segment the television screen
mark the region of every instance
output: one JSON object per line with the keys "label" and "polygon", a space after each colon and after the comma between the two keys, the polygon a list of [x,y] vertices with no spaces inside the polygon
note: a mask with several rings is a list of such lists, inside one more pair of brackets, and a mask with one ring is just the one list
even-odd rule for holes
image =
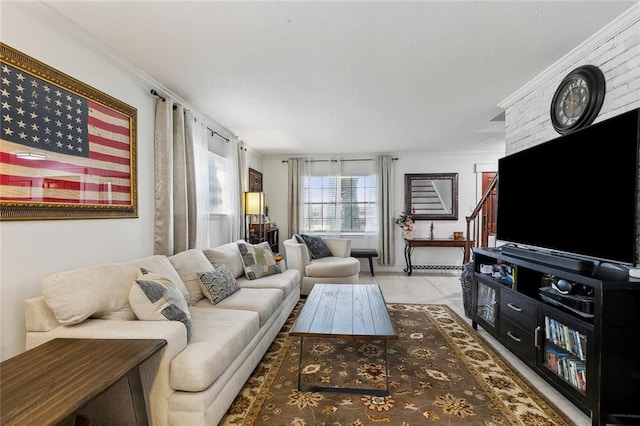
{"label": "television screen", "polygon": [[640,109],[636,109],[533,147],[504,157],[499,160],[497,219],[497,239],[523,246],[625,264],[635,264],[636,257],[639,123]]}

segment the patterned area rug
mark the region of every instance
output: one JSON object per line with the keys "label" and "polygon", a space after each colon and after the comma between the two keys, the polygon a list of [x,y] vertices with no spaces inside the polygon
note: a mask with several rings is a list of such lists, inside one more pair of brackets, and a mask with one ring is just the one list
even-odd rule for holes
{"label": "patterned area rug", "polygon": [[[370,425],[382,423],[405,426],[416,425],[572,425],[481,339],[473,329],[445,305],[386,304],[399,339],[387,342],[388,378],[384,358],[384,342],[379,340],[331,339],[304,339],[304,358],[300,366],[300,339],[288,337],[288,333],[301,306],[300,302],[222,421],[222,425]],[[389,385],[389,397],[336,391],[324,392],[298,392],[298,372],[300,368],[303,383],[326,387],[340,387],[384,389]]]}

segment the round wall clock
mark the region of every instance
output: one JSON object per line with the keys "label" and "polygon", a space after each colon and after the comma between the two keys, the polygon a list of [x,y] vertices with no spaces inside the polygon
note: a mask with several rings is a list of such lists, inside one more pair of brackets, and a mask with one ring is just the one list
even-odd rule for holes
{"label": "round wall clock", "polygon": [[595,119],[599,112],[603,103],[605,94],[605,79],[603,73],[598,67],[591,65],[586,65],[577,68],[570,72],[562,81],[558,87],[552,99],[550,113],[552,123],[555,130],[561,134],[566,134],[591,124]]}

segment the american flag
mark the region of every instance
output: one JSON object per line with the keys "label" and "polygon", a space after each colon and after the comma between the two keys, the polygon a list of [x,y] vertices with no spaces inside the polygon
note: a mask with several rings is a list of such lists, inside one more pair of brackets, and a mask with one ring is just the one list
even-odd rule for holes
{"label": "american flag", "polygon": [[131,123],[128,116],[78,95],[7,64],[1,62],[0,83],[0,202],[57,203],[80,205],[132,205],[131,151],[130,147]]}

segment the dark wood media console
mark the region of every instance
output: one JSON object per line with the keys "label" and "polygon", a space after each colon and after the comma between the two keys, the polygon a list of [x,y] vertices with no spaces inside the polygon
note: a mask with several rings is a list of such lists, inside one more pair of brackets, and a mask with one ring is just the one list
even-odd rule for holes
{"label": "dark wood media console", "polygon": [[[640,424],[640,355],[635,346],[640,339],[640,280],[612,274],[599,275],[582,273],[561,267],[566,264],[551,254],[531,260],[504,253],[498,248],[474,248],[474,274],[472,326],[477,329],[478,324],[488,332],[592,419],[592,425],[619,424]],[[563,294],[552,287],[562,279],[571,286],[571,294]]]}

